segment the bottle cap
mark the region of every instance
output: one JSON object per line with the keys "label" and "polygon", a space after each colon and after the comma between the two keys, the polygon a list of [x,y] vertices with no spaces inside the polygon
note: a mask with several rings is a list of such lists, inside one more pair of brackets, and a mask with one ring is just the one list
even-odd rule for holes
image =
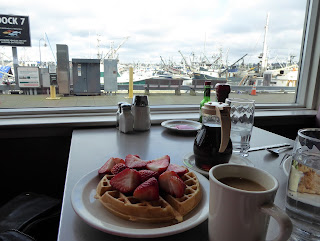
{"label": "bottle cap", "polygon": [[216,93],[216,97],[218,102],[225,102],[226,98],[230,97],[229,96],[229,92],[230,94],[231,89],[229,84],[217,83],[215,86]]}
{"label": "bottle cap", "polygon": [[131,110],[131,105],[127,103],[125,103],[121,105],[122,110]]}
{"label": "bottle cap", "polygon": [[118,108],[121,108],[121,105],[127,103],[128,104],[130,103],[124,102],[118,102]]}
{"label": "bottle cap", "polygon": [[136,95],[133,97],[133,101],[132,105],[135,106],[148,106],[148,96],[146,95]]}
{"label": "bottle cap", "polygon": [[211,81],[205,81],[204,85],[211,85]]}

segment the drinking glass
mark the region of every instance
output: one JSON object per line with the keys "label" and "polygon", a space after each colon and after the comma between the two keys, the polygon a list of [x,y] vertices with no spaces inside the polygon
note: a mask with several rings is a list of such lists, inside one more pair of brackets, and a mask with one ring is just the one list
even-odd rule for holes
{"label": "drinking glass", "polygon": [[226,98],[226,102],[231,108],[230,114],[231,116],[231,132],[230,137],[232,141],[233,145],[233,152],[245,157],[248,156],[248,151],[250,147],[250,142],[251,136],[254,120],[255,104],[254,100],[243,99],[237,98]]}
{"label": "drinking glass", "polygon": [[320,128],[310,128],[308,129],[302,129],[298,131],[292,155],[292,161],[288,180],[286,202],[286,211],[292,221],[294,226],[291,240],[297,241],[300,240],[320,240]]}

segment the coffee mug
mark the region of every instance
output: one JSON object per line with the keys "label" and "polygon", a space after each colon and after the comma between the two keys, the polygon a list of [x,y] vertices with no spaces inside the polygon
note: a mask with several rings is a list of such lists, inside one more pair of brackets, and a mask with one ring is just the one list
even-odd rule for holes
{"label": "coffee mug", "polygon": [[209,172],[210,188],[210,200],[208,224],[209,241],[258,241],[265,240],[269,223],[270,215],[279,223],[279,235],[275,240],[280,241],[288,240],[292,231],[292,224],[287,214],[273,203],[279,185],[277,180],[273,176],[266,172],[253,167],[227,164],[222,164],[211,168]]}

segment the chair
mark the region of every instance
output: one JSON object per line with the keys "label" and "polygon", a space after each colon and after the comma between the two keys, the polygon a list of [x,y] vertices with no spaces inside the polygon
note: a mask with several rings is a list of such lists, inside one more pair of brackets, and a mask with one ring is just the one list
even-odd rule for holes
{"label": "chair", "polygon": [[9,201],[0,208],[0,240],[4,239],[11,235],[13,240],[28,240],[29,237],[37,241],[47,241],[56,240],[60,216],[61,205],[61,201],[59,200],[45,195],[33,193],[22,193]]}

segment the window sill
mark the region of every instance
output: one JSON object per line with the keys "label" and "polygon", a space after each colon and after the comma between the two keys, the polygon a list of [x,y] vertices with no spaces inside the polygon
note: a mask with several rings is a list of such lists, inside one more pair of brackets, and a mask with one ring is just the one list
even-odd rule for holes
{"label": "window sill", "polygon": [[[9,116],[0,118],[0,129],[13,128],[42,127],[56,127],[60,126],[77,128],[78,127],[103,127],[114,126],[116,121],[114,113],[85,113],[87,114],[57,115],[48,115],[16,116]],[[290,110],[257,110],[255,114],[255,119],[257,120],[279,118],[288,118],[293,124],[298,118],[313,117],[318,113],[314,110],[300,109]],[[152,113],[151,117],[152,121],[152,124],[159,124],[163,121],[170,119],[181,119],[198,120],[198,112],[190,111],[185,111],[165,112],[160,111]]]}

